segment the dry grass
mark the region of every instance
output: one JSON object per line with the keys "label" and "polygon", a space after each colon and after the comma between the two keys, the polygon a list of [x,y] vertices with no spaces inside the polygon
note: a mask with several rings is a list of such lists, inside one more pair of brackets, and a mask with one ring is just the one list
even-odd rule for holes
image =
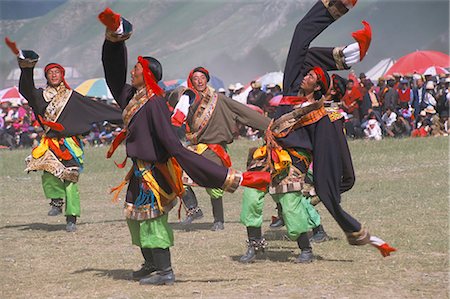
{"label": "dry grass", "polygon": [[[369,227],[372,233],[385,239],[398,248],[398,252],[384,260],[372,247],[350,247],[346,242],[343,234],[323,206],[319,207],[325,227],[334,240],[314,246],[314,250],[318,260],[308,265],[298,265],[291,262],[299,254],[296,244],[285,239],[283,230],[270,231],[268,227],[270,216],[275,213],[273,201],[267,196],[263,227],[270,246],[265,256],[251,265],[243,265],[236,261],[245,250],[246,230],[239,222],[241,190],[225,196],[226,228],[223,232],[210,232],[211,208],[206,193],[200,188],[195,189],[206,216],[192,227],[192,231],[185,231],[178,223],[176,210],[169,216],[175,230],[175,245],[172,249],[172,258],[177,281],[174,287],[148,287],[129,280],[130,270],[138,268],[141,262],[139,250],[131,245],[128,231],[119,206],[111,204],[107,192],[110,186],[119,182],[124,174],[113,166],[113,162],[103,159],[106,148],[87,148],[86,153],[86,170],[81,179],[82,215],[77,233],[66,234],[64,217],[46,217],[49,208],[41,190],[40,175],[23,173],[23,160],[29,151],[0,151],[0,198],[2,203],[0,222],[0,280],[0,298],[133,298],[176,297],[211,298],[270,298],[274,297],[293,298],[307,297],[316,298],[448,298],[448,138],[430,138],[424,139],[386,140],[379,142],[354,141],[351,145],[357,176],[356,186],[342,199],[344,207]],[[253,143],[240,140],[231,146],[231,154],[237,169],[243,169],[247,148]],[[117,156],[123,155],[122,147]]]}

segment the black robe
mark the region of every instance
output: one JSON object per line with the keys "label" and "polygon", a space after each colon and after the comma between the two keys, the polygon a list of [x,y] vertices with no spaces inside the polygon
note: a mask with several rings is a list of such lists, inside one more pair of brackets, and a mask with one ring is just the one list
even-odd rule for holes
{"label": "black robe", "polygon": [[[153,96],[132,118],[128,127],[128,132],[126,140],[126,148],[127,156],[133,159],[137,159],[152,163],[157,162],[164,163],[171,157],[175,157],[182,168],[200,186],[211,188],[219,188],[223,186],[228,174],[228,169],[217,164],[187,149],[182,146],[170,121],[170,112],[165,99],[159,96]],[[137,90],[126,82],[127,62],[127,50],[124,42],[113,42],[105,40],[103,47],[102,58],[106,81],[113,95],[120,107],[124,109]],[[137,178],[133,174],[127,193],[127,202],[134,203],[139,192],[139,186]],[[164,190],[170,194],[171,190],[167,182],[158,171],[154,171],[155,178]]]}
{"label": "black robe", "polygon": [[[343,133],[339,131],[338,124],[334,125],[328,117],[323,117],[317,122],[307,126],[299,128],[286,136],[277,140],[285,148],[304,148],[313,152],[313,175],[315,191],[329,212],[345,232],[356,232],[361,230],[361,224],[344,210],[340,207],[341,193],[351,188],[354,183],[354,173],[348,146]],[[315,66],[319,66],[326,70],[336,70],[336,64],[330,58],[330,51],[324,48],[316,50],[312,55],[308,46],[319,34],[335,21],[322,2],[318,1],[297,25],[294,34],[285,66],[283,83],[284,95],[296,95],[303,79],[309,69]],[[277,107],[275,118],[292,111],[294,106],[286,105]]]}

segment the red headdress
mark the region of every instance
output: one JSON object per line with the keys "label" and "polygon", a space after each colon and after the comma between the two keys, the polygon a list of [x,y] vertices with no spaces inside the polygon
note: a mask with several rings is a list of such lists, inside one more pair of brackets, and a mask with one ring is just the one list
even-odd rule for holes
{"label": "red headdress", "polygon": [[162,89],[157,83],[155,76],[150,69],[149,63],[146,59],[141,56],[138,57],[138,62],[142,65],[143,69],[143,72],[144,80],[147,91],[152,90],[155,94],[160,96],[164,95],[164,91]]}
{"label": "red headdress", "polygon": [[330,81],[329,75],[320,67],[317,66],[311,69],[317,75],[318,79],[322,84],[323,85],[322,92],[324,94],[328,91],[329,87]]}

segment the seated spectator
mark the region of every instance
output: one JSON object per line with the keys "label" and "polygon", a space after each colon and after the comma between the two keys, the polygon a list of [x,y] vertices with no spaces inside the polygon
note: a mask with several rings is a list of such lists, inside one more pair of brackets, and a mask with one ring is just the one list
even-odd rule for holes
{"label": "seated spectator", "polygon": [[377,120],[375,119],[370,119],[366,128],[364,131],[365,135],[366,138],[369,139],[377,140],[377,141],[382,139],[382,133],[381,128]]}
{"label": "seated spectator", "polygon": [[386,131],[390,131],[393,124],[397,118],[397,114],[394,112],[392,107],[388,107],[385,113],[383,114],[382,119],[386,129]]}
{"label": "seated spectator", "polygon": [[388,132],[392,133],[389,136],[398,138],[401,137],[410,136],[411,132],[411,127],[408,121],[401,115],[400,114],[392,125],[391,130]]}

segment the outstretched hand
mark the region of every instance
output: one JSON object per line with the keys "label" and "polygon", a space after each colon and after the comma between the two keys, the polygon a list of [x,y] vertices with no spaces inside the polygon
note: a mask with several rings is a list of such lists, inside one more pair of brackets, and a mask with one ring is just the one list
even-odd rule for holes
{"label": "outstretched hand", "polygon": [[9,38],[10,37],[5,37],[5,42],[6,44],[16,56],[19,54],[19,49],[17,47],[16,42],[11,41]]}
{"label": "outstretched hand", "polygon": [[111,31],[115,31],[119,28],[120,24],[121,16],[113,11],[108,7],[105,10],[98,15],[99,20]]}

